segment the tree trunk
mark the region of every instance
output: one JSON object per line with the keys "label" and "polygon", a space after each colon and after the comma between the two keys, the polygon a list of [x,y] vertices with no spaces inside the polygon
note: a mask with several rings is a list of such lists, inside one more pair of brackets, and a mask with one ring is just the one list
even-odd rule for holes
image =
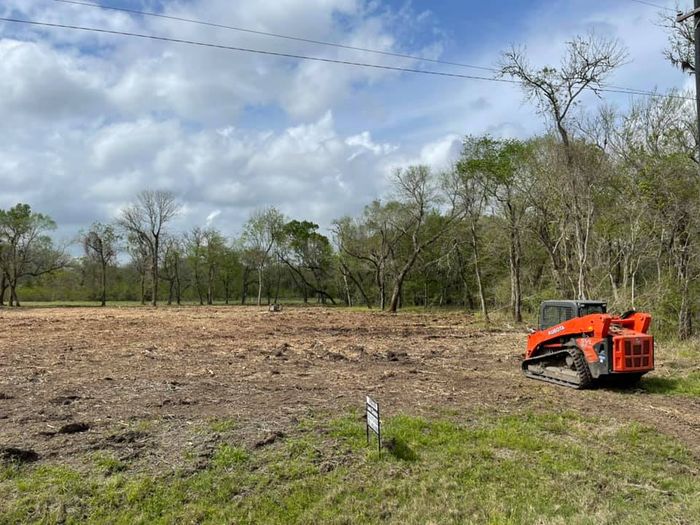
{"label": "tree trunk", "polygon": [[202,292],[201,282],[200,281],[199,265],[196,261],[194,265],[195,282],[195,286],[200,306],[204,305],[204,300]]}
{"label": "tree trunk", "polygon": [[181,285],[179,269],[179,263],[176,262],[175,267],[175,283],[176,301],[178,306],[180,306],[181,302]]}
{"label": "tree trunk", "polygon": [[151,304],[153,307],[157,306],[158,282],[158,264],[159,244],[159,240],[156,235],[153,246],[151,275],[152,273],[152,291]]}
{"label": "tree trunk", "polygon": [[262,267],[258,267],[258,289],[257,302],[257,306],[261,306],[262,302],[262,290],[263,274]]}
{"label": "tree trunk", "polygon": [[276,285],[275,293],[274,304],[277,304],[279,299],[280,286],[281,282],[281,273],[278,266],[278,268],[276,274],[277,274]]}
{"label": "tree trunk", "polygon": [[4,273],[3,272],[0,278],[0,306],[4,306],[4,302],[5,294],[7,287],[6,281],[6,277]]}
{"label": "tree trunk", "polygon": [[396,279],[393,290],[389,310],[392,313],[396,313],[398,308],[404,281],[410,270],[413,266],[421,250],[418,246],[413,252],[411,256],[399,273]]}
{"label": "tree trunk", "polygon": [[384,271],[383,264],[378,268],[377,275],[377,282],[379,290],[380,310],[384,311],[386,306],[386,288]]}
{"label": "tree trunk", "polygon": [[359,280],[355,278],[355,277],[346,265],[341,260],[341,265],[344,271],[344,275],[349,276],[351,280],[355,285],[359,291],[362,296],[365,303],[368,308],[369,309],[373,308],[371,302],[367,294]]}
{"label": "tree trunk", "polygon": [[17,307],[21,307],[20,302],[17,293],[16,289],[16,285],[15,283],[11,283],[10,288],[10,306],[12,306],[14,301],[14,306]]}
{"label": "tree trunk", "polygon": [[251,270],[245,265],[242,275],[242,280],[241,301],[241,305],[245,305],[246,303],[248,292],[248,276]]}
{"label": "tree trunk", "polygon": [[521,278],[521,250],[520,241],[517,229],[517,225],[511,220],[510,243],[510,262],[511,284],[511,311],[515,322],[522,322],[522,301]]}
{"label": "tree trunk", "polygon": [[680,257],[679,270],[679,278],[681,301],[680,301],[678,321],[678,338],[681,340],[689,339],[693,334],[692,327],[692,307],[690,297],[690,292],[689,285],[690,277],[689,262],[687,259],[687,254],[683,253]]}
{"label": "tree trunk", "polygon": [[475,225],[472,220],[471,228],[473,255],[474,259],[475,275],[477,281],[477,285],[481,306],[482,315],[486,324],[490,323],[485,297],[481,276],[480,263],[478,247],[478,239]]}
{"label": "tree trunk", "polygon": [[692,335],[692,311],[689,298],[689,290],[688,281],[686,278],[681,285],[681,300],[679,312],[678,338],[681,340],[688,340]]}
{"label": "tree trunk", "polygon": [[343,279],[344,287],[346,294],[346,303],[348,307],[352,307],[353,306],[352,302],[352,298],[350,292],[348,283],[347,276],[344,272],[343,274]]}
{"label": "tree trunk", "polygon": [[107,267],[106,262],[102,261],[101,284],[102,291],[101,294],[101,305],[102,307],[106,306],[106,275]]}
{"label": "tree trunk", "polygon": [[141,274],[140,287],[141,298],[140,299],[141,305],[145,305],[145,272]]}

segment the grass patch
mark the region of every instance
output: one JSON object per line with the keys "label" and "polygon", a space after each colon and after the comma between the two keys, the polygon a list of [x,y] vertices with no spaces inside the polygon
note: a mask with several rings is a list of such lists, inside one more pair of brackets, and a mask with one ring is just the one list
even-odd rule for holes
{"label": "grass patch", "polygon": [[231,419],[215,419],[209,422],[209,428],[212,432],[223,433],[231,431],[236,428],[236,424],[235,420]]}
{"label": "grass patch", "polygon": [[244,463],[249,459],[249,455],[247,451],[240,447],[233,446],[226,444],[221,444],[213,457],[213,461],[212,462],[214,466],[220,469],[229,469],[240,464]]}
{"label": "grass patch", "polygon": [[126,470],[128,465],[124,462],[116,458],[111,454],[101,452],[97,452],[93,457],[94,462],[97,467],[102,470],[105,474],[109,475]]}
{"label": "grass patch", "polygon": [[603,421],[566,413],[497,417],[484,415],[463,425],[447,420],[430,421],[402,415],[385,421],[384,432],[389,449],[379,454],[373,444],[367,447],[364,424],[355,414],[342,418],[305,420],[298,428],[269,446],[250,450],[221,442],[207,468],[196,472],[151,476],[118,469],[105,476],[110,461],[101,457],[89,475],[63,467],[43,465],[0,469],[0,523],[331,523],[478,523],[519,524],[536,523],[589,524],[606,523],[625,524],[700,521],[700,482],[694,460],[682,446],[667,437],[635,424],[616,428]]}
{"label": "grass patch", "polygon": [[679,395],[700,396],[700,372],[694,372],[685,376],[675,377],[656,377],[644,378],[641,382],[641,387],[649,393],[654,393],[670,395]]}

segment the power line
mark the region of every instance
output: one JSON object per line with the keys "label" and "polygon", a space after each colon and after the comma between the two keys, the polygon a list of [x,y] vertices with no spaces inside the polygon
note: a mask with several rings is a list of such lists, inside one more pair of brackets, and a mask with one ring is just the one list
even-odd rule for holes
{"label": "power line", "polygon": [[[489,71],[498,74],[499,70],[495,68],[433,59],[424,58],[412,55],[378,50],[304,38],[232,26],[194,19],[175,16],[152,12],[105,5],[79,0],[53,0],[57,2],[95,8],[161,18],[213,27],[222,28],[254,34],[340,48],[402,58],[453,66]],[[650,96],[659,96],[652,92],[616,86],[608,86],[610,92]],[[641,0],[631,0],[658,7],[663,7]]]}
{"label": "power line", "polygon": [[275,33],[227,25],[206,21],[151,12],[99,4],[76,0],[53,0],[56,2],[122,12],[143,16],[147,16],[196,24],[206,26],[225,29],[252,34],[320,45],[381,55],[408,59],[445,65],[488,71],[497,72],[494,68],[421,57],[413,55],[354,46],[343,44]]}
{"label": "power line", "polygon": [[394,66],[367,63],[294,54],[219,44],[168,37],[146,34],[89,27],[9,18],[0,17],[0,21],[38,26],[76,30],[162,41],[205,47],[267,55],[288,58],[356,66],[396,71],[468,79],[520,84],[520,81],[438,71],[417,69]]}
{"label": "power line", "polygon": [[[487,77],[431,70],[427,70],[351,61],[270,51],[211,43],[154,35],[114,30],[28,20],[0,17],[0,21],[44,27],[67,29],[161,41],[211,48],[287,58],[345,65],[418,74],[512,84],[523,85],[522,81],[510,79]],[[604,87],[589,87],[588,89],[595,92],[606,92],[659,97],[689,99],[681,95],[659,94],[614,86]]]}
{"label": "power line", "polygon": [[[674,13],[677,12],[675,9],[671,8],[643,0],[629,0],[629,1],[644,5],[674,12]],[[57,0],[60,1],[62,0]]]}

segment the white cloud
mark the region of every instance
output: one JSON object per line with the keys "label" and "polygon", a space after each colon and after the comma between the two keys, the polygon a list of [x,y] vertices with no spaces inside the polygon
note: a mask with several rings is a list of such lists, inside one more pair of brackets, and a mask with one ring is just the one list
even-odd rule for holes
{"label": "white cloud", "polygon": [[[4,144],[0,151],[0,208],[23,201],[50,215],[71,235],[94,220],[108,220],[142,188],[164,188],[175,192],[187,206],[177,226],[212,224],[230,234],[236,232],[253,208],[273,204],[291,216],[313,220],[324,226],[345,213],[357,213],[370,200],[386,193],[391,169],[413,163],[427,164],[439,171],[457,159],[465,133],[524,138],[544,127],[516,86],[488,82],[406,75],[384,71],[70,31],[41,30],[0,23],[0,130]],[[430,12],[416,13],[407,2],[398,11],[368,0],[195,0],[186,2],[163,2],[167,14],[357,46],[440,58],[449,41]],[[589,28],[619,37],[630,49],[634,60],[615,76],[615,84],[646,88],[657,81],[663,87],[684,82],[682,75],[674,75],[659,53],[666,36],[648,20],[655,14],[630,3],[546,2],[523,21],[525,32],[507,36],[527,45],[534,64],[557,63],[564,40]],[[351,51],[160,19],[36,0],[5,0],[0,13],[56,22],[132,31],[274,51],[380,63],[389,59]],[[474,43],[463,56],[450,56],[450,60],[488,65],[495,64],[503,35],[494,35],[494,42]],[[390,62],[411,67],[415,61],[394,58]],[[591,108],[599,101],[589,96],[584,103]],[[624,105],[627,96],[611,97]]]}
{"label": "white cloud", "polygon": [[209,227],[213,224],[216,218],[220,215],[221,215],[221,210],[218,209],[213,211],[206,217],[205,222],[206,226]]}

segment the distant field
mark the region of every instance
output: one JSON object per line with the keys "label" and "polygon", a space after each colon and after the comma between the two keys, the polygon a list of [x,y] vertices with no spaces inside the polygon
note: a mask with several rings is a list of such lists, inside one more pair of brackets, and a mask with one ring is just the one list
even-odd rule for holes
{"label": "distant field", "polygon": [[[638,388],[628,391],[596,390],[577,392],[522,378],[518,366],[525,339],[522,329],[499,327],[486,330],[473,318],[457,312],[389,314],[328,308],[289,308],[274,314],[261,307],[218,307],[194,308],[37,308],[0,310],[0,454],[0,523],[46,522],[175,523],[647,523],[700,522],[700,402],[695,348],[659,345],[658,370]],[[378,399],[384,412],[388,446],[380,456],[365,444],[362,409],[366,393]]]}

